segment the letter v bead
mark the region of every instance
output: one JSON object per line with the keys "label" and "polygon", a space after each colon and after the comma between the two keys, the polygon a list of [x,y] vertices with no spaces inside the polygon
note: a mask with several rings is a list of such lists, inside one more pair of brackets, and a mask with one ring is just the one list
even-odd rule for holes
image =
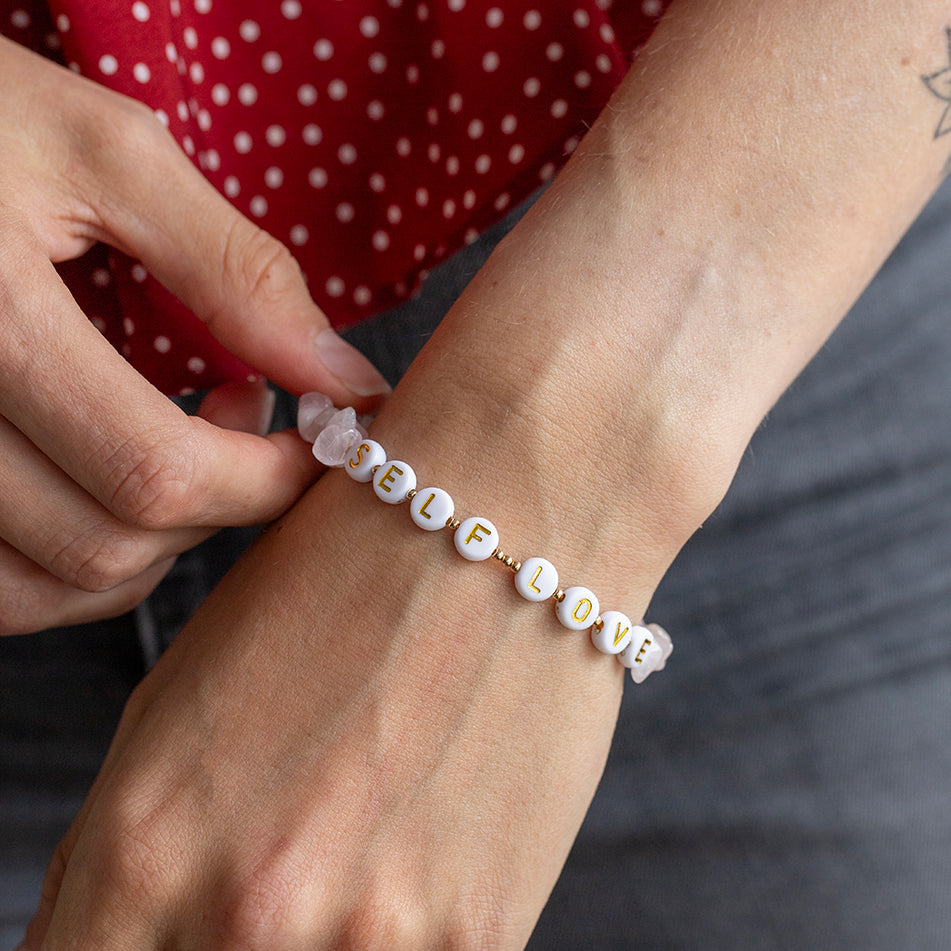
{"label": "letter v bead", "polygon": [[597,649],[608,654],[618,654],[626,648],[632,640],[632,621],[620,611],[605,611],[601,616],[601,623],[592,628],[591,634],[592,642]]}

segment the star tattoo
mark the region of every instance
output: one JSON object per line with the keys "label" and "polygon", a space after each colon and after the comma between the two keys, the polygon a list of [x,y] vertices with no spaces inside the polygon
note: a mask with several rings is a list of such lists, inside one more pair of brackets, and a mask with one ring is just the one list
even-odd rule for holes
{"label": "star tattoo", "polygon": [[945,108],[934,134],[934,139],[938,139],[951,131],[951,28],[946,28],[946,34],[948,45],[948,65],[933,74],[921,76],[923,81],[931,93],[945,103]]}

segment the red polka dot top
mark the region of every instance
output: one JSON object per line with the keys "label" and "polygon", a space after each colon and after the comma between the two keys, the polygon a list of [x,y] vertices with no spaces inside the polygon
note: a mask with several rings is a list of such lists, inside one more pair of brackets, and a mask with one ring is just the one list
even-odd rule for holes
{"label": "red polka dot top", "polygon": [[[66,63],[71,69],[150,105],[197,167],[238,209],[290,247],[307,277],[312,295],[338,329],[405,300],[432,266],[456,250],[554,175],[625,73],[634,52],[647,39],[668,0],[254,0],[50,0],[0,0],[0,28],[8,37]],[[217,344],[200,321],[158,284],[140,263],[99,245],[81,259],[59,267],[84,313],[135,366],[166,393],[184,393],[246,376],[249,369]]]}

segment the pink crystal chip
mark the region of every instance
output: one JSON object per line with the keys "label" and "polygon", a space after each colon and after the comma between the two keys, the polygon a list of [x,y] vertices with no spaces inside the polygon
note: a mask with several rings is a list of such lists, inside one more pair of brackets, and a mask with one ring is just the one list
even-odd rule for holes
{"label": "pink crystal chip", "polygon": [[342,466],[354,445],[367,434],[357,422],[355,412],[351,406],[335,412],[315,440],[313,451],[315,457],[323,464],[329,467]]}

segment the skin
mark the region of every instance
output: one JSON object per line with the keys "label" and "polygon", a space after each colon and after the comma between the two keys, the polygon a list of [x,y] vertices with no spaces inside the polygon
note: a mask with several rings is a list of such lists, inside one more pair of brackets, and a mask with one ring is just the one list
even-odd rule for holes
{"label": "skin", "polygon": [[[948,65],[943,5],[739,0],[677,2],[569,166],[479,273],[380,413],[371,434],[429,483],[449,490],[461,512],[491,517],[511,554],[548,556],[569,583],[589,584],[607,606],[640,618],[671,559],[723,496],[752,431],[858,295],[940,180],[947,149],[934,139],[944,105],[921,79]],[[623,680],[621,667],[513,592],[504,567],[458,559],[447,536],[418,532],[403,507],[386,506],[337,470],[319,481],[239,562],[133,696],[99,778],[52,864],[27,946],[34,950],[522,948],[584,816],[609,748]]]}
{"label": "skin", "polygon": [[[21,633],[123,612],[150,592],[178,554],[222,525],[268,521],[287,509],[318,474],[314,461],[292,433],[265,437],[273,400],[262,380],[220,388],[208,396],[199,418],[189,418],[141,377],[105,341],[76,306],[51,263],[79,256],[100,240],[138,257],[201,317],[224,344],[289,389],[319,388],[338,400],[371,409],[387,387],[373,368],[328,330],[328,322],[309,297],[290,252],[236,212],[200,175],[149,110],[0,39],[0,152],[0,311],[4,324],[0,352],[0,633]],[[327,361],[327,343],[335,340],[334,361]]]}

